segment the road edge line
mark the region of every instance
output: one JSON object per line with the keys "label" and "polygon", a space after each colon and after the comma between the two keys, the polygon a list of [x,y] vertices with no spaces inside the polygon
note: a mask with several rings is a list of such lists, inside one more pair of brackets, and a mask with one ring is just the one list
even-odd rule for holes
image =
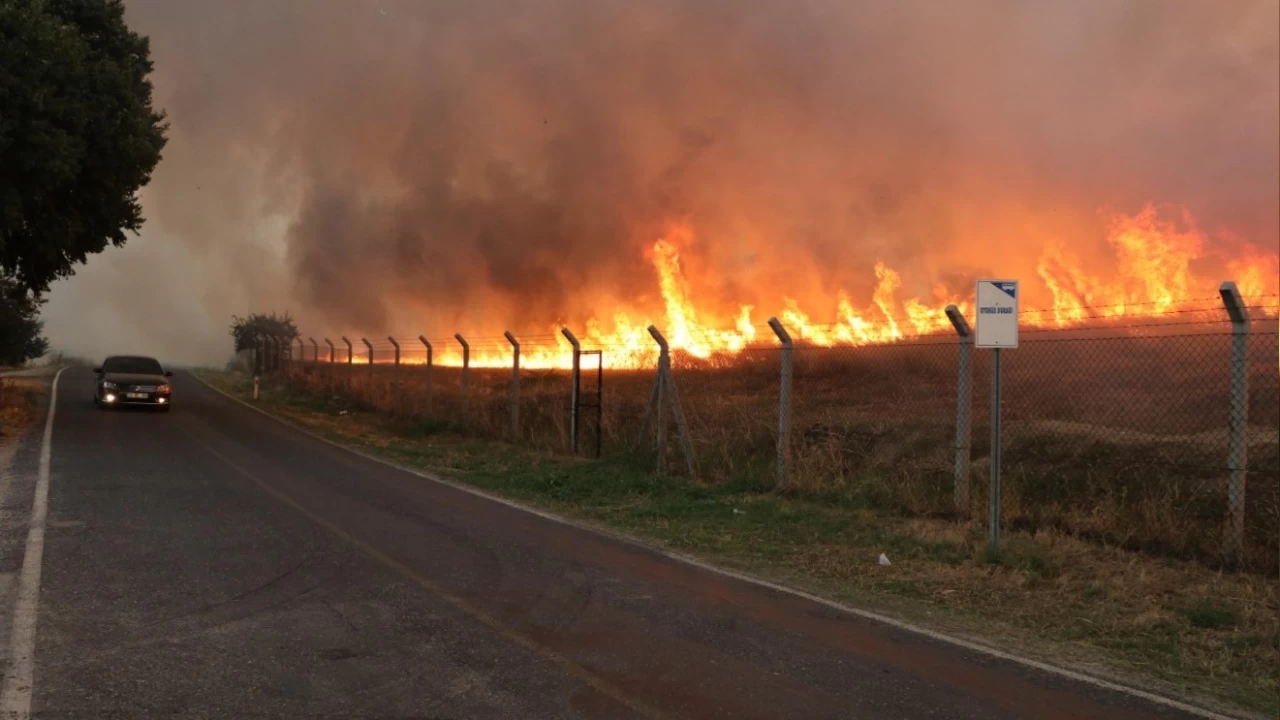
{"label": "road edge line", "polygon": [[838,611],[949,645],[1101,689],[1136,698],[1209,720],[1251,720],[1262,716],[1255,714],[1228,714],[1148,691],[1023,656],[974,641],[941,632],[875,612],[862,609],[745,573],[720,567],[694,557],[651,545],[642,539],[531,507],[429,472],[403,465],[339,443],[253,405],[211,384],[193,372],[188,373],[201,384],[228,399],[278,423],[333,447],[397,470],[567,526],[613,539],[647,551],[656,553],[668,559],[726,577],[810,601]]}
{"label": "road edge line", "polygon": [[35,649],[45,530],[47,521],[51,458],[51,446],[59,379],[66,368],[62,367],[54,376],[50,389],[50,398],[41,445],[38,474],[25,549],[13,613],[10,643],[9,663],[0,692],[0,710],[7,718],[30,718],[34,684]]}

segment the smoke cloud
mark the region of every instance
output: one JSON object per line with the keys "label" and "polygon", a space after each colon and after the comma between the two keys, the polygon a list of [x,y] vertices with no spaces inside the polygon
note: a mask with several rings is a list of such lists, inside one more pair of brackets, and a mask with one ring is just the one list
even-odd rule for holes
{"label": "smoke cloud", "polygon": [[841,288],[869,299],[879,259],[901,271],[905,293],[927,296],[939,281],[961,292],[981,272],[1032,279],[1042,246],[1057,242],[1106,271],[1106,211],[1135,212],[1148,202],[1187,207],[1216,242],[1248,241],[1274,254],[1280,247],[1280,5],[1272,1],[1065,0],[965,2],[846,0],[477,0],[456,3],[413,0],[137,0],[128,4],[129,22],[152,39],[158,102],[170,113],[172,139],[144,201],[149,223],[141,239],[99,258],[55,290],[47,315],[55,344],[97,352],[130,341],[182,360],[221,359],[230,343],[224,329],[232,313],[287,308],[314,332],[429,333],[535,328],[608,317],[619,306],[660,319],[663,306],[648,258],[653,242],[677,224],[693,230],[681,260],[692,289],[710,305],[743,302],[770,312],[791,297],[821,316]]}

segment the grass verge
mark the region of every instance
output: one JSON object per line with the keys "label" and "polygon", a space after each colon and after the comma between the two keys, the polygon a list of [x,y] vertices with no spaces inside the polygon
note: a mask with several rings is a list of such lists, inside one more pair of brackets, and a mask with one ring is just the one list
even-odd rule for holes
{"label": "grass verge", "polygon": [[[258,407],[337,442],[407,465],[436,472],[504,497],[625,532],[657,545],[862,607],[1048,660],[1171,692],[1181,692],[1273,718],[1280,712],[1280,585],[1275,578],[1211,570],[1193,562],[1157,558],[1048,531],[1007,533],[999,558],[986,554],[984,529],[973,522],[900,517],[871,508],[786,496],[747,481],[697,484],[656,476],[630,456],[588,461],[451,433],[445,426],[351,410],[340,401],[270,385],[264,388]],[[234,396],[249,399],[250,378],[238,373],[199,371],[200,377]],[[893,563],[885,567],[876,561],[883,552]]]}
{"label": "grass verge", "polygon": [[37,377],[0,377],[0,443],[11,441],[21,436],[35,420],[39,404],[40,397],[48,394],[46,379]]}

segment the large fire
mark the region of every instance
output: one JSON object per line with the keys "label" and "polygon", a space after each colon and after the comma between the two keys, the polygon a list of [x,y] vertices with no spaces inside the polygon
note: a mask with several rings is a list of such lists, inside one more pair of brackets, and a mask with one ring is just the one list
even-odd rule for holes
{"label": "large fire", "polygon": [[[605,367],[651,367],[657,359],[657,346],[646,330],[651,323],[663,331],[673,351],[698,359],[730,357],[751,346],[776,345],[777,340],[764,321],[775,314],[798,343],[828,347],[890,343],[951,331],[944,309],[952,303],[970,318],[972,289],[961,295],[938,283],[928,297],[902,297],[901,274],[881,261],[873,266],[875,285],[868,305],[858,308],[848,292],[838,291],[832,307],[803,309],[792,297],[768,315],[748,304],[725,307],[702,306],[682,267],[682,249],[690,247],[694,232],[688,225],[676,225],[654,242],[649,255],[664,308],[663,316],[650,317],[623,309],[591,320],[583,328],[572,328],[585,349],[603,348]],[[1022,324],[1036,328],[1071,328],[1085,323],[1136,317],[1168,317],[1190,302],[1214,299],[1221,278],[1196,275],[1192,267],[1207,256],[1205,237],[1190,214],[1182,210],[1181,223],[1166,220],[1150,205],[1135,215],[1117,215],[1110,224],[1107,241],[1113,253],[1110,270],[1089,269],[1063,245],[1052,243],[1043,246],[1035,278],[1023,278],[1025,286],[1052,301],[1049,306],[1023,312]],[[1280,274],[1279,256],[1244,242],[1234,242],[1230,256],[1217,258],[1257,313],[1274,318]],[[521,347],[522,368],[568,368],[571,364],[571,346],[555,326],[536,340]],[[504,342],[472,342],[471,363],[473,367],[510,367],[512,351]],[[461,365],[461,348],[453,341],[436,344],[436,363]]]}

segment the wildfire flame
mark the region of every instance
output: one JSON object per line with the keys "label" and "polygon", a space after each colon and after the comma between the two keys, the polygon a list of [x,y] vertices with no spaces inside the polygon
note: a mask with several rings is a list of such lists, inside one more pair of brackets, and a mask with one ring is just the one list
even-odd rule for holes
{"label": "wildfire flame", "polygon": [[[1059,242],[1044,245],[1036,272],[1052,303],[1046,311],[1026,313],[1021,322],[1028,327],[1068,328],[1092,320],[1168,313],[1187,300],[1215,297],[1219,279],[1195,275],[1193,264],[1206,257],[1206,240],[1190,213],[1181,210],[1180,223],[1163,219],[1156,208],[1150,205],[1133,216],[1117,215],[1110,221],[1107,242],[1114,255],[1114,271],[1108,278],[1085,271],[1085,265]],[[621,309],[606,322],[593,317],[579,336],[583,348],[603,348],[605,367],[642,367],[654,364],[659,350],[646,330],[651,323],[662,329],[672,351],[703,359],[738,354],[751,345],[777,342],[769,329],[758,330],[754,306],[743,303],[728,313],[722,308],[700,308],[682,266],[681,253],[692,245],[693,231],[686,225],[677,225],[653,243],[650,255],[666,317],[650,318]],[[791,297],[776,314],[795,340],[814,346],[861,345],[893,342],[952,330],[944,309],[950,303],[970,317],[972,291],[961,297],[942,284],[934,285],[931,298],[899,297],[903,284],[899,272],[880,261],[874,267],[876,282],[869,305],[859,309],[846,291],[837,292],[832,322],[818,322]],[[1235,241],[1233,254],[1220,262],[1247,300],[1276,296],[1280,282],[1280,258],[1253,245]],[[521,347],[521,366],[533,368],[568,368],[572,362],[572,348],[556,327],[550,329],[558,342]],[[511,350],[496,343],[492,347],[472,348],[472,367],[510,367]],[[460,366],[462,356],[453,348],[437,349],[437,363]],[[1261,312],[1269,317],[1276,316],[1274,298]]]}

